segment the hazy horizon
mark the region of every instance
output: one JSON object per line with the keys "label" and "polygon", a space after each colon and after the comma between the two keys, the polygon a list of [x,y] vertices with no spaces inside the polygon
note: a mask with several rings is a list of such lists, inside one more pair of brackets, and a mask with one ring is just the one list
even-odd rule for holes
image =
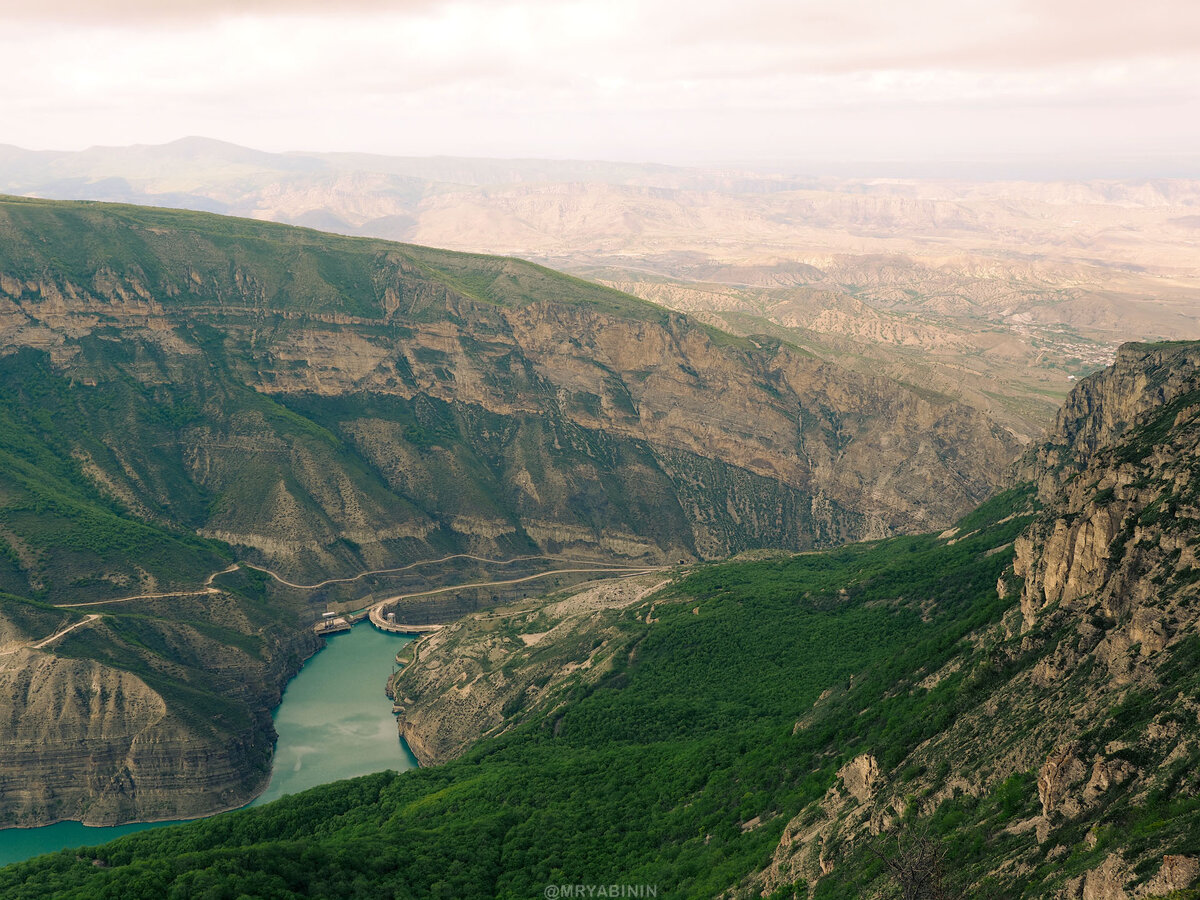
{"label": "hazy horizon", "polygon": [[1182,177],[1200,175],[1200,10],[1182,0],[1147,0],[1135,7],[1115,2],[997,0],[973,4],[923,0],[900,8],[875,0],[844,4],[759,0],[746,4],[668,2],[361,0],[331,10],[316,2],[197,0],[164,8],[147,0],[53,1],[0,0],[7,24],[0,41],[10,72],[0,96],[0,144],[64,151],[165,142],[197,134],[271,152],[359,152],[393,156],[586,160],[693,165],[787,166],[790,170],[936,174],[940,168],[1029,177]]}
{"label": "hazy horizon", "polygon": [[854,179],[891,178],[921,180],[1008,181],[1200,179],[1200,157],[1120,158],[1055,159],[1026,156],[929,159],[868,159],[850,160],[730,158],[699,162],[624,158],[472,155],[449,153],[427,154],[379,153],[357,150],[329,150],[318,147],[295,147],[283,150],[269,150],[210,135],[187,134],[158,143],[96,144],[78,148],[24,146],[13,142],[0,142],[0,146],[30,153],[75,154],[144,149],[162,149],[192,141],[210,141],[243,150],[274,155],[324,157],[332,156],[389,158],[401,160],[441,159],[487,162],[620,165],[737,172],[763,176]]}

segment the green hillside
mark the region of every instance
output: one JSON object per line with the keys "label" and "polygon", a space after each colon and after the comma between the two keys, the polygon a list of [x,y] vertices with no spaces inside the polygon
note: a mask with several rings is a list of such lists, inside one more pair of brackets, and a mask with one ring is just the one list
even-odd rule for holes
{"label": "green hillside", "polygon": [[[222,896],[532,896],[550,882],[643,883],[659,885],[663,896],[712,896],[766,863],[786,821],[832,786],[841,763],[868,748],[883,746],[893,764],[984,695],[994,679],[985,653],[963,640],[970,632],[998,619],[1005,608],[993,589],[1008,559],[988,552],[1011,541],[1029,520],[1027,491],[998,497],[965,523],[977,533],[951,546],[931,536],[903,538],[821,554],[700,569],[659,598],[659,621],[649,627],[629,612],[617,618],[631,663],[573,697],[567,709],[478,747],[446,766],[328,786],[257,809],[122,840],[97,853],[63,854],[10,868],[0,875],[0,890],[13,897],[36,896],[52,884],[65,896],[197,896],[210,888]],[[959,674],[930,691],[911,689],[916,681],[957,654],[967,661]],[[765,825],[746,832],[741,825],[758,817]],[[793,729],[803,717],[813,717],[807,728]],[[834,697],[813,705],[830,688]]]}
{"label": "green hillside", "polygon": [[[166,525],[162,510],[144,510],[141,518],[86,474],[97,465],[112,464],[113,453],[104,438],[126,429],[152,439],[169,434],[177,423],[198,412],[184,404],[153,407],[134,385],[124,384],[114,397],[99,398],[96,391],[74,388],[67,377],[53,371],[42,354],[24,351],[0,358],[0,590],[37,599],[82,602],[115,593],[135,594],[144,580],[151,580],[163,590],[191,588],[233,559],[227,547]],[[194,519],[205,501],[186,480],[177,478],[164,484],[183,520]],[[162,470],[145,474],[149,477],[175,474]]]}
{"label": "green hillside", "polygon": [[[37,200],[0,195],[0,271],[11,278],[35,281],[47,277],[83,285],[94,284],[98,272],[145,283],[159,302],[180,307],[220,303],[275,311],[328,312],[372,318],[384,314],[381,286],[393,276],[401,275],[426,294],[431,286],[477,301],[515,307],[535,302],[564,303],[649,322],[666,323],[669,314],[659,306],[611,289],[516,259],[448,251],[365,238],[348,237],[261,221],[180,210],[117,204]],[[401,298],[415,301],[405,315],[418,320],[446,316],[446,310],[429,301],[432,295]]]}

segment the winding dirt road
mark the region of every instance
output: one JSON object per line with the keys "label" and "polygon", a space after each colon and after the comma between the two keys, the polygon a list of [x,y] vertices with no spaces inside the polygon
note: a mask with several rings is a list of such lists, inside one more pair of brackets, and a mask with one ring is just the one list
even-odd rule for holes
{"label": "winding dirt road", "polygon": [[538,559],[555,559],[556,557],[545,555],[522,556],[503,560],[496,560],[464,553],[450,555],[434,560],[422,560],[400,567],[366,571],[352,577],[329,579],[315,584],[307,585],[290,582],[267,568],[244,562],[239,565],[265,573],[281,584],[303,590],[314,590],[334,583],[351,583],[372,575],[392,574],[423,566],[445,562],[455,559],[468,559],[503,566],[517,562]]}
{"label": "winding dirt road", "polygon": [[[436,559],[419,561],[399,567],[365,571],[350,577],[329,579],[313,584],[301,584],[289,581],[270,569],[247,562],[236,562],[224,569],[211,573],[198,590],[141,594],[88,602],[55,604],[56,608],[68,609],[97,607],[130,602],[216,594],[221,590],[212,586],[216,578],[242,568],[253,569],[267,575],[282,585],[301,590],[314,590],[333,584],[354,582],[373,575],[389,575],[459,559],[467,559],[498,566],[505,566],[524,561],[538,560],[575,562],[569,559],[547,555],[523,556],[500,560],[460,553]],[[389,604],[416,597],[433,596],[458,590],[508,586],[565,574],[615,574],[630,576],[664,570],[666,566],[597,566],[554,569],[513,579],[458,584],[390,596],[365,608],[372,623],[383,630],[394,631],[403,629],[384,621],[384,608]],[[7,655],[25,647],[42,649],[76,628],[89,624],[101,618],[103,614],[95,613],[36,643],[26,642],[13,648],[0,651],[0,655]]]}
{"label": "winding dirt road", "polygon": [[28,641],[17,644],[0,651],[0,656],[10,655],[24,649],[42,649],[75,629],[93,622],[103,617],[101,614],[89,614],[83,619],[74,623],[35,643]]}
{"label": "winding dirt road", "polygon": [[455,585],[405,594],[396,595],[377,602],[368,608],[370,622],[384,631],[404,632],[409,626],[392,624],[385,621],[383,611],[386,606],[401,600],[417,597],[430,596],[460,590],[519,584],[561,574],[595,573],[600,574],[620,574],[624,576],[632,576],[661,570],[670,567],[610,567],[606,568],[572,568],[553,570],[515,579]]}
{"label": "winding dirt road", "polygon": [[[233,572],[240,568],[247,568],[262,572],[281,584],[300,590],[315,590],[334,583],[351,583],[373,575],[393,574],[424,566],[437,564],[456,559],[468,559],[500,566],[510,565],[517,562],[540,559],[553,560],[561,558],[548,555],[521,556],[503,560],[492,559],[464,553],[459,553],[432,560],[422,560],[400,567],[364,571],[352,577],[330,579],[314,584],[301,584],[289,581],[268,568],[246,562],[239,562],[209,575],[198,590],[146,594],[77,603],[64,603],[54,604],[56,608],[82,608],[108,605],[143,600],[164,599],[176,597],[197,596],[219,593],[220,589],[211,586],[218,576]],[[565,569],[558,570],[511,581],[499,581],[452,586],[390,597],[384,603],[415,596],[442,593],[456,589],[505,585],[555,574],[590,571],[605,572],[621,572],[650,571],[660,567],[618,567],[614,568]]]}
{"label": "winding dirt road", "polygon": [[101,614],[89,614],[83,619],[32,645],[32,649],[41,649],[65,635],[76,628],[89,624],[97,619],[101,618]]}

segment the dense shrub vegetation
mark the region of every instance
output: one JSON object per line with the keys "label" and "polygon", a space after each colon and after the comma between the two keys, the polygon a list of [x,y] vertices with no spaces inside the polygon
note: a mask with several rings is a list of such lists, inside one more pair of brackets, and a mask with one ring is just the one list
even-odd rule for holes
{"label": "dense shrub vegetation", "polygon": [[[6,896],[148,897],[183,896],[459,897],[536,896],[549,883],[658,884],[661,896],[712,896],[766,863],[786,821],[833,784],[840,764],[868,749],[890,766],[966,707],[998,676],[963,636],[1008,609],[994,589],[1008,556],[987,552],[1008,543],[1028,520],[1029,494],[1022,489],[997,498],[970,519],[972,533],[952,544],[931,536],[901,538],[832,551],[701,568],[657,599],[653,624],[617,612],[626,643],[625,660],[597,684],[579,687],[566,707],[479,746],[446,766],[325,786],[265,807],[125,838],[101,849],[47,856],[0,872],[0,891]],[[970,662],[928,691],[915,685],[954,653]],[[1027,785],[1008,785],[993,801],[997,809],[1013,811],[1027,800]]]}

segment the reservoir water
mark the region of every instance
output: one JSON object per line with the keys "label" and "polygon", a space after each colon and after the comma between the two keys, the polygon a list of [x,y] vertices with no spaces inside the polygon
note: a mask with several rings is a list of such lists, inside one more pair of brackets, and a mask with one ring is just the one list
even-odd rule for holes
{"label": "reservoir water", "polygon": [[364,622],[348,632],[329,636],[327,646],[310,660],[288,686],[273,721],[279,735],[268,789],[250,805],[256,805],[329,782],[390,769],[401,771],[416,767],[416,760],[399,736],[396,718],[391,714],[392,702],[384,693],[387,677],[392,673],[395,654],[414,638],[384,633]]}
{"label": "reservoir water", "polygon": [[[418,765],[399,735],[390,702],[383,690],[397,652],[413,638],[384,633],[363,623],[344,633],[329,636],[326,647],[311,658],[288,685],[273,720],[279,736],[270,781],[266,791],[250,805],[259,804],[324,783],[390,769],[401,771]],[[140,823],[111,827],[88,827],[72,821],[37,828],[0,830],[0,866],[68,847],[96,845],[132,832],[173,823]]]}

